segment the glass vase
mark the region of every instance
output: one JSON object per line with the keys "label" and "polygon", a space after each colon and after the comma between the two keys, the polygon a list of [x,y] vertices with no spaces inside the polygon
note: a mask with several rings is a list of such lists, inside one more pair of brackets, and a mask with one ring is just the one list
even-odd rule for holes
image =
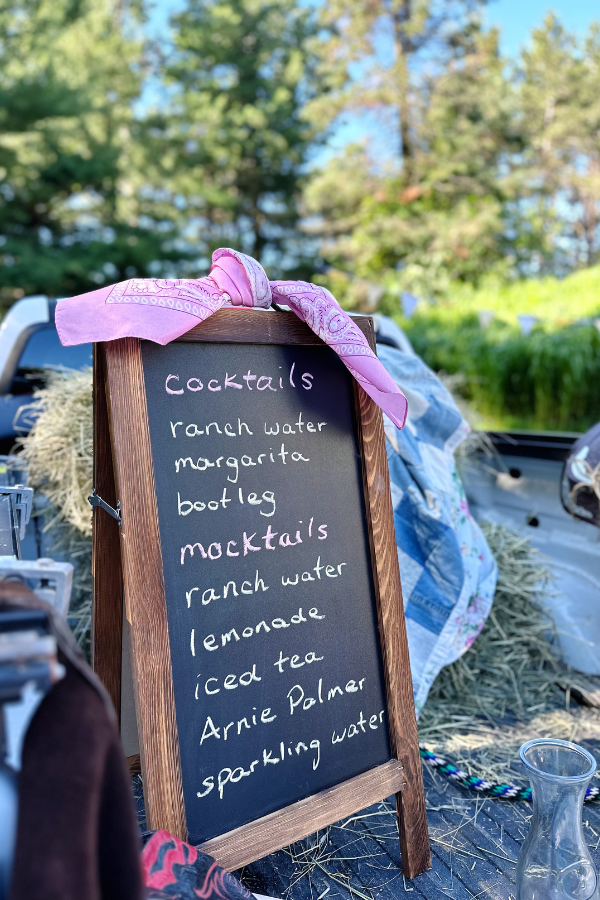
{"label": "glass vase", "polygon": [[584,748],[565,741],[542,739],[529,742],[522,746],[520,753],[532,786],[533,812],[530,830],[522,847],[517,866],[516,899],[521,900],[595,900],[599,897],[597,873],[583,835],[582,808],[587,786],[596,770],[596,761]]}

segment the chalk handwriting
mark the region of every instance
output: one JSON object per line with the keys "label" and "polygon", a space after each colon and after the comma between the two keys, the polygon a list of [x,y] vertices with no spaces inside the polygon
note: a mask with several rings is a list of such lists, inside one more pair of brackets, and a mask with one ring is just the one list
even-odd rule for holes
{"label": "chalk handwriting", "polygon": [[[257,568],[253,587],[251,581],[247,580],[242,581],[238,590],[238,582],[231,580],[226,583],[222,589],[222,594],[217,593],[213,587],[204,590],[201,596],[202,605],[209,605],[213,600],[228,599],[230,592],[232,596],[237,598],[240,594],[247,595],[258,593],[259,587],[264,592],[270,589],[259,575],[259,571]],[[201,591],[199,587],[192,587],[186,594],[187,607],[190,608],[194,593]]]}
{"label": "chalk handwriting", "polygon": [[276,510],[276,504],[274,492],[265,490],[260,498],[256,492],[250,492],[244,497],[243,489],[239,488],[235,497],[229,497],[227,493],[227,487],[224,487],[220,500],[202,501],[182,500],[179,491],[177,495],[178,501],[178,516],[186,516],[193,512],[216,511],[220,508],[226,509],[232,499],[242,505],[246,503],[251,506],[260,506],[265,502],[265,509],[259,511],[262,516],[267,517],[273,516]]}
{"label": "chalk handwriting", "polygon": [[[234,645],[242,638],[247,639],[262,633],[269,633],[273,630],[282,629],[308,622],[307,618],[304,616],[302,607],[300,607],[297,614],[293,614],[288,621],[281,617],[275,617],[270,622],[270,626],[264,618],[254,626],[247,626],[240,630],[233,628],[221,634],[221,641],[220,646],[214,633],[208,634],[203,640],[204,649],[210,652],[218,650],[227,645]],[[318,621],[324,619],[326,615],[320,615],[317,607],[312,607],[308,613],[309,618]],[[191,644],[192,655],[195,656],[195,627],[191,631]]]}
{"label": "chalk handwriting", "polygon": [[287,451],[284,442],[278,452],[269,447],[269,452],[263,452],[253,456],[244,453],[241,458],[220,456],[213,460],[203,457],[198,457],[195,461],[191,456],[178,458],[174,461],[176,474],[184,470],[189,466],[191,470],[204,472],[211,468],[234,469],[235,477],[228,473],[227,480],[233,484],[237,483],[239,477],[240,465],[244,468],[254,467],[263,465],[267,466],[271,463],[280,463],[286,466],[290,461],[297,462],[310,462],[310,458],[297,451]]}
{"label": "chalk handwriting", "polygon": [[323,678],[319,678],[316,693],[316,697],[310,696],[306,696],[303,687],[298,684],[294,685],[287,694],[287,698],[289,702],[289,707],[290,715],[294,715],[295,711],[299,709],[306,711],[318,704],[322,704],[333,700],[337,697],[362,691],[366,678],[358,680],[350,680],[343,686],[335,685],[327,689],[323,687]]}
{"label": "chalk handwriting", "polygon": [[291,657],[284,657],[282,652],[280,650],[279,659],[275,661],[274,666],[276,666],[281,674],[284,672],[285,664],[289,662],[289,667],[293,669],[297,669],[302,667],[306,664],[310,664],[323,660],[325,656],[316,656],[315,652],[311,651],[305,654],[303,658],[299,655],[293,655]]}
{"label": "chalk handwriting", "polygon": [[[326,578],[336,578],[343,574],[341,569],[349,564],[343,562],[336,565],[321,565],[321,557],[318,556],[316,565],[311,569],[304,572],[286,576],[282,574],[282,586],[296,586],[300,583],[313,581],[323,579],[321,574],[324,570]],[[315,575],[311,575],[313,571]]]}
{"label": "chalk handwriting", "polygon": [[[352,723],[348,726],[339,734],[334,730],[332,736],[332,745],[341,743],[347,738],[351,738],[362,733],[367,733],[366,729],[367,721],[364,717],[361,709],[359,718],[356,724]],[[369,729],[373,730],[377,730],[379,725],[383,724],[383,718],[385,714],[385,709],[376,714],[371,715],[369,719]]]}
{"label": "chalk handwriting", "polygon": [[327,422],[318,422],[316,426],[311,422],[303,422],[302,413],[300,412],[298,420],[291,424],[286,422],[280,426],[279,422],[272,423],[268,426],[266,422],[264,424],[264,433],[267,435],[279,435],[281,426],[281,433],[285,435],[300,434],[304,434],[303,427],[309,433],[320,433],[323,427],[327,426]]}
{"label": "chalk handwriting", "polygon": [[231,721],[226,726],[216,726],[211,715],[207,716],[200,742],[200,746],[211,737],[220,740],[227,741],[229,730],[233,728],[232,736],[236,734],[236,730],[235,726],[237,725],[237,736],[242,735],[242,729],[249,730],[259,722],[263,724],[267,724],[277,719],[276,715],[270,715],[272,709],[268,708],[264,709],[258,720],[255,713],[257,708],[253,707],[254,712],[250,717],[250,723],[247,715],[235,721]]}
{"label": "chalk handwriting", "polygon": [[[284,548],[296,546],[303,543],[301,535],[301,529],[296,529],[294,538],[292,539],[289,532],[280,533],[273,530],[269,523],[266,533],[259,538],[256,531],[250,535],[244,530],[241,542],[232,539],[226,542],[215,541],[205,545],[199,542],[189,543],[182,547],[180,553],[180,562],[183,566],[188,552],[190,559],[194,557],[196,551],[203,560],[215,560],[220,558],[224,555],[231,557],[247,556],[251,552],[258,552],[262,550],[275,550],[280,547]],[[317,527],[317,540],[326,540],[328,535],[327,524],[322,524]],[[308,539],[312,537],[312,526],[313,518],[310,519]],[[264,546],[261,545],[258,541],[263,541]],[[298,523],[303,525],[302,519]],[[279,540],[275,541],[278,536]]]}
{"label": "chalk handwriting", "polygon": [[175,439],[184,435],[188,437],[219,435],[223,434],[231,438],[248,435],[252,436],[255,433],[250,430],[249,426],[238,417],[237,422],[237,434],[234,426],[229,421],[221,425],[215,421],[206,424],[202,427],[195,423],[188,423],[183,431],[177,432],[178,426],[184,426],[185,423],[181,421],[174,422],[171,420],[170,425],[173,438]]}
{"label": "chalk handwriting", "polygon": [[[352,658],[336,660],[338,630],[343,630],[343,599],[359,572],[345,528],[333,533],[315,504],[310,517],[312,491],[305,488],[310,479],[322,479],[322,510],[341,508],[328,502],[327,492],[339,490],[336,481],[327,482],[328,463],[323,462],[340,423],[318,395],[320,382],[310,373],[311,361],[270,366],[259,354],[255,369],[242,370],[239,356],[226,372],[220,358],[209,367],[200,353],[191,368],[161,376],[168,411],[161,421],[168,454],[163,462],[170,479],[168,504],[180,538],[171,552],[180,554],[179,584],[177,596],[181,616],[188,616],[183,651],[190,670],[187,697],[193,693],[194,741],[199,764],[194,789],[198,799],[234,799],[235,786],[254,776],[258,793],[261,778],[307,783],[322,761],[362,755],[357,741],[380,743],[386,726],[382,700],[371,700],[373,670],[362,663],[359,646]],[[297,554],[270,557],[268,552],[299,546]],[[287,391],[271,403],[263,399]],[[379,710],[369,716],[363,709]],[[315,384],[315,395],[306,397]],[[274,520],[265,524],[259,516]]]}
{"label": "chalk handwriting", "polygon": [[295,756],[299,757],[309,752],[309,748],[315,752],[312,762],[313,771],[318,768],[320,761],[320,740],[314,739],[307,745],[304,741],[290,742],[286,748],[285,742],[281,741],[278,747],[270,749],[264,748],[261,757],[247,764],[247,769],[241,766],[234,769],[227,767],[222,768],[216,776],[211,775],[204,779],[202,783],[204,790],[197,792],[197,797],[202,798],[208,795],[216,786],[221,800],[223,800],[225,785],[238,783],[244,778],[255,774],[257,767],[265,767],[269,765],[278,765]]}
{"label": "chalk handwriting", "polygon": [[285,389],[301,387],[305,390],[311,390],[314,376],[307,371],[300,376],[300,385],[295,382],[294,377],[295,361],[291,366],[288,376],[282,375],[275,376],[253,374],[251,370],[242,375],[225,373],[224,377],[210,378],[205,375],[201,378],[196,376],[190,377],[187,381],[178,374],[169,374],[165,381],[165,392],[170,395],[182,395],[187,392],[198,393],[206,389],[212,392],[218,392],[229,389],[239,390],[246,389],[251,390],[277,392]]}
{"label": "chalk handwriting", "polygon": [[[232,673],[224,677],[222,687],[225,690],[235,690],[239,687],[248,687],[254,682],[260,682],[263,676],[258,676],[256,672],[256,664],[254,664],[251,670],[243,673],[239,677]],[[209,696],[222,692],[220,679],[214,677],[210,677],[204,681],[204,693]],[[199,691],[200,683],[196,683],[195,700],[199,700]],[[202,677],[200,672],[198,679]]]}

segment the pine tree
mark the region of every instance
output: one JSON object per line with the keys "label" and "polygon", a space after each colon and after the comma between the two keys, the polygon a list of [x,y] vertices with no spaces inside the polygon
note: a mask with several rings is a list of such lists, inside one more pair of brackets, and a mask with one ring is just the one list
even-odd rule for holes
{"label": "pine tree", "polygon": [[302,263],[309,248],[298,230],[300,190],[314,135],[313,130],[301,115],[302,106],[318,90],[315,72],[316,59],[308,47],[316,26],[313,12],[291,0],[189,0],[186,9],[173,20],[175,50],[164,61],[163,76],[171,89],[167,110],[158,110],[149,123],[149,141],[156,141],[154,179],[165,186],[180,209],[187,244],[196,246],[198,270],[207,265],[211,250],[220,245],[234,245],[257,257],[273,271],[307,274],[311,271]]}
{"label": "pine tree", "polygon": [[519,67],[521,126],[527,139],[528,150],[521,162],[526,174],[526,197],[523,207],[528,232],[532,235],[534,271],[549,271],[563,274],[573,268],[597,262],[600,245],[600,27],[594,24],[585,39],[579,41],[566,31],[554,15],[547,15],[542,27],[533,32],[531,47],[523,52]]}
{"label": "pine tree", "polygon": [[[331,68],[340,83],[331,87],[338,104],[329,108],[329,115],[369,108],[385,113],[396,124],[398,138],[383,164],[370,154],[368,145],[348,149],[342,159],[332,160],[324,170],[315,174],[306,192],[306,204],[315,217],[315,232],[322,236],[322,254],[331,267],[326,277],[351,306],[357,300],[351,285],[356,278],[382,282],[393,292],[402,287],[418,292],[443,293],[452,279],[475,280],[485,271],[500,267],[506,270],[505,205],[514,192],[513,178],[502,172],[502,159],[522,145],[515,130],[513,103],[496,32],[484,33],[473,13],[475,4],[449,2],[435,6],[426,2],[414,5],[398,0],[396,9],[355,5],[357,19],[329,39],[324,48],[325,67],[330,57],[360,59],[360,53],[376,55],[383,21],[401,17],[393,52],[385,54],[381,62],[367,63],[358,80],[341,80],[340,65]],[[326,124],[327,102],[316,100],[307,110],[322,125]],[[375,16],[365,22],[364,10]]]}
{"label": "pine tree", "polygon": [[139,20],[140,10],[112,0],[14,0],[0,11],[0,300],[6,305],[24,294],[46,293],[52,296],[73,294],[154,269],[152,263],[174,255],[154,221],[141,219],[140,196],[143,184],[135,165],[140,162],[131,132],[136,126],[132,105],[140,93],[142,77],[142,45],[131,34]]}
{"label": "pine tree", "polygon": [[326,95],[322,94],[309,103],[307,113],[323,127],[335,116],[365,110],[382,114],[381,122],[396,155],[401,161],[406,183],[411,183],[413,176],[413,162],[418,150],[424,74],[439,72],[462,52],[466,38],[477,23],[477,13],[488,0],[358,0],[331,0],[322,7],[321,24],[327,35],[321,46],[321,73],[331,91]]}

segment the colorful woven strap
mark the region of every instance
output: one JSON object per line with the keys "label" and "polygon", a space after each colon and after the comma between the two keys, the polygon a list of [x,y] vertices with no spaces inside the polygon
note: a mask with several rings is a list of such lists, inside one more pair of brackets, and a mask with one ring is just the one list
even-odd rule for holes
{"label": "colorful woven strap", "polygon": [[[495,783],[468,774],[450,762],[430,751],[420,744],[420,755],[422,760],[453,782],[463,787],[492,798],[531,802],[532,796],[531,788],[518,787],[510,784],[502,783]],[[600,788],[589,786],[586,792],[585,801],[590,802],[598,800],[600,793]]]}

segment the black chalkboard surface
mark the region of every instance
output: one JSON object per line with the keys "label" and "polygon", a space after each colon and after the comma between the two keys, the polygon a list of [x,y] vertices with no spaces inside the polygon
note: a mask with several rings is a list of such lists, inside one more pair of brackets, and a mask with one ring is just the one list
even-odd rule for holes
{"label": "black chalkboard surface", "polygon": [[[336,355],[292,312],[222,309],[164,348],[129,337],[94,346],[94,486],[105,507],[93,515],[93,662],[118,710],[122,697],[123,641],[129,646],[139,752],[129,757],[131,771],[142,771],[147,825],[191,841],[232,871],[395,794],[404,877],[412,878],[430,865],[426,814],[381,410],[351,377]],[[362,317],[355,322],[375,349],[373,321]]]}
{"label": "black chalkboard surface", "polygon": [[143,341],[142,354],[158,510],[185,810],[190,840],[197,844],[387,762],[391,753],[360,459],[354,419],[354,394],[350,376],[334,351],[324,346],[175,343],[163,348]]}

